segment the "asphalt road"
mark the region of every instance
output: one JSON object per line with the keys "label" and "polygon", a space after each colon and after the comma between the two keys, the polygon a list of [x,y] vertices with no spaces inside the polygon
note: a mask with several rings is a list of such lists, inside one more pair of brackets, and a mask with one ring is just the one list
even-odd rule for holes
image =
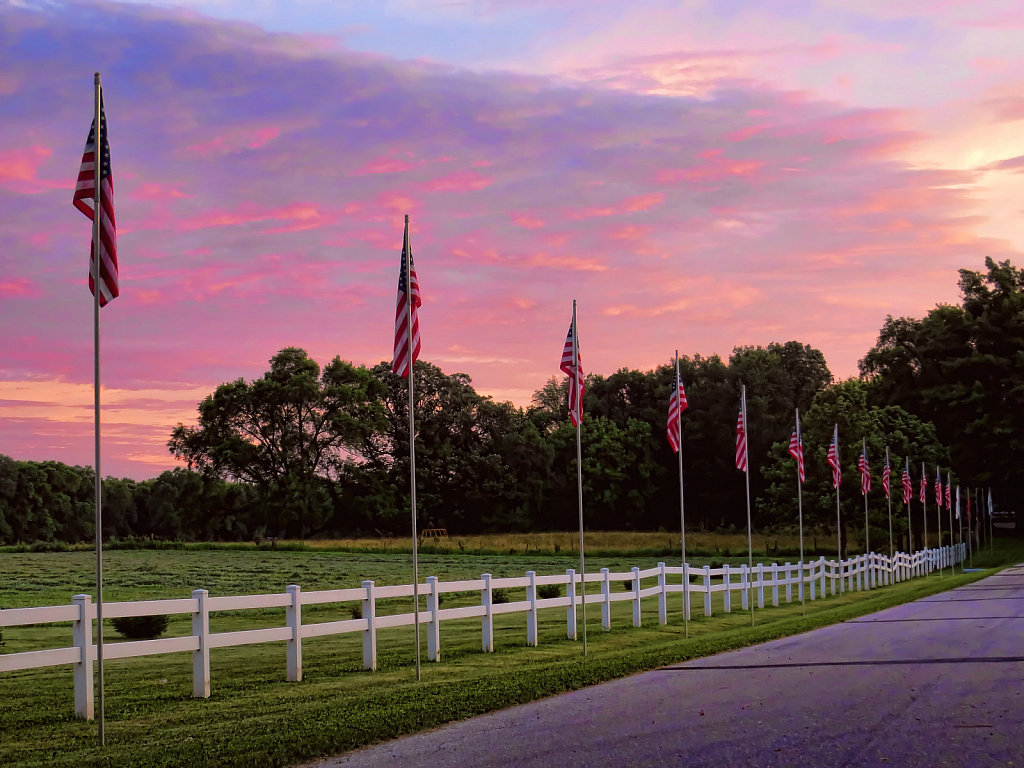
{"label": "asphalt road", "polygon": [[386,766],[445,768],[620,766],[814,766],[1024,766],[1024,565],[962,588],[806,634],[639,675],[465,721],[318,763],[319,768]]}

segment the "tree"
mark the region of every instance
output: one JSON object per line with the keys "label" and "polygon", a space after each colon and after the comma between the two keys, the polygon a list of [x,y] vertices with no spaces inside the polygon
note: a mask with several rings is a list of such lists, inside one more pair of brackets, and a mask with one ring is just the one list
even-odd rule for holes
{"label": "tree", "polygon": [[1024,300],[1024,273],[1009,263],[986,259],[986,273],[960,270],[961,305],[939,305],[922,319],[887,317],[875,345],[860,362],[861,375],[871,383],[871,401],[879,405],[897,405],[935,426],[939,440],[952,448],[951,461],[969,485],[994,486],[999,497],[1014,504],[1024,501],[1024,468],[1018,459],[1024,447]]}
{"label": "tree", "polygon": [[[933,425],[924,422],[896,406],[877,407],[868,404],[869,385],[857,379],[849,379],[819,392],[802,419],[807,481],[804,485],[804,523],[806,528],[817,527],[834,536],[837,524],[836,494],[832,486],[832,474],[826,458],[835,425],[839,428],[842,481],[840,489],[840,520],[844,557],[851,539],[862,548],[864,541],[864,499],[860,491],[860,477],[857,464],[865,439],[872,476],[872,489],[869,499],[870,543],[874,551],[888,551],[888,508],[881,486],[882,463],[888,445],[892,470],[894,531],[898,534],[906,530],[900,483],[905,458],[909,457],[913,478],[918,478],[922,460],[931,468],[937,463],[948,464],[948,453],[938,442]],[[768,452],[772,460],[763,466],[762,474],[768,485],[759,504],[764,517],[776,524],[797,525],[797,494],[795,462],[788,453],[788,438],[775,443]],[[920,508],[914,504],[916,547],[922,547]]]}
{"label": "tree", "polygon": [[168,444],[173,455],[204,473],[254,484],[264,499],[264,525],[288,535],[306,535],[324,523],[333,512],[329,490],[356,448],[380,422],[380,384],[368,370],[336,358],[322,370],[301,348],[285,348],[271,359],[269,372],[249,383],[241,379],[221,385],[199,405],[197,426],[177,425]]}

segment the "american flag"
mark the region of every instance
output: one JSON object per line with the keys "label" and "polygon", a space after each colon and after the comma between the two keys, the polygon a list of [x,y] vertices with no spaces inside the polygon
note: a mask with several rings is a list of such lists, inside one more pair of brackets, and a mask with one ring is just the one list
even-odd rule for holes
{"label": "american flag", "polygon": [[[408,377],[410,369],[419,356],[421,348],[420,330],[418,319],[418,309],[421,305],[421,296],[411,251],[408,216],[406,216],[404,238],[397,294],[395,324],[395,332],[393,362],[393,372],[404,378]],[[410,361],[410,351],[408,326],[409,318],[408,302],[411,294],[412,352]],[[407,260],[408,258],[409,282],[406,277]],[[411,281],[411,293],[407,284]]]}
{"label": "american flag", "polygon": [[[560,370],[569,376],[569,389],[568,400],[570,420],[574,426],[578,426],[582,419],[582,400],[584,393],[584,375],[580,353],[578,347],[578,339],[575,339],[575,316],[569,328],[563,351],[560,366]],[[576,364],[574,367],[574,346]]]}
{"label": "american flag", "polygon": [[961,505],[960,492],[960,488],[961,487],[957,486],[955,496],[955,509],[956,519],[959,520],[960,518]]}
{"label": "american flag", "polygon": [[736,430],[736,468],[742,471],[747,471],[748,467],[748,450],[743,403],[741,401]]}
{"label": "american flag", "polygon": [[891,498],[890,489],[890,484],[891,470],[889,460],[888,450],[887,448],[883,467],[882,478],[882,487],[887,498]]}
{"label": "american flag", "polygon": [[865,448],[859,458],[858,465],[861,477],[861,485],[862,495],[865,495],[871,491],[871,485],[870,472]]}
{"label": "american flag", "polygon": [[951,469],[947,474],[947,482],[945,490],[945,502],[947,510],[952,507],[952,502]]}
{"label": "american flag", "polygon": [[798,423],[792,434],[789,449],[790,455],[795,459],[797,467],[799,479],[801,483],[806,482],[804,459],[802,445],[802,436],[800,432]]}
{"label": "american flag", "polygon": [[[102,307],[119,295],[115,215],[114,211],[113,188],[107,126],[101,95],[100,123],[101,127],[100,162],[101,184],[100,246],[100,282],[99,303]],[[96,129],[95,118],[90,129],[83,155],[73,200],[73,205],[92,221],[95,215],[96,177]],[[91,244],[89,282],[90,290],[95,295],[96,289],[93,276],[96,253],[96,243]],[[86,204],[85,200],[93,200],[92,205]]]}
{"label": "american flag", "polygon": [[920,482],[919,501],[924,505],[926,501],[927,483],[926,467],[923,461],[922,464],[922,470]]}
{"label": "american flag", "polygon": [[673,451],[677,453],[680,449],[680,436],[681,426],[680,415],[688,406],[684,387],[677,370],[673,378],[672,392],[670,396],[667,421],[667,436]]}
{"label": "american flag", "polygon": [[836,426],[834,434],[827,453],[827,460],[832,469],[833,487],[837,489],[841,486],[841,472],[838,444],[838,430]]}
{"label": "american flag", "polygon": [[935,497],[937,506],[940,510],[943,506],[942,502],[943,498],[942,489],[941,473],[938,467],[936,468],[935,491]]}
{"label": "american flag", "polygon": [[[912,481],[909,469],[909,460],[908,460],[902,475],[903,499],[905,505],[909,505],[911,503],[912,495]],[[922,494],[924,493],[925,487],[922,482]]]}

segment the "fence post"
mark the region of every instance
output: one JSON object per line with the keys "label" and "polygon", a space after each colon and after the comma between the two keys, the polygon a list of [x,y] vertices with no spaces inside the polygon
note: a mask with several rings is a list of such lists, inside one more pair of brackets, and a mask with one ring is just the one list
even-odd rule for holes
{"label": "fence post", "polygon": [[[778,564],[774,562],[772,564],[772,598],[773,606],[778,607],[779,603],[779,582],[778,577],[779,573]],[[787,578],[788,576],[788,569],[787,571]]]}
{"label": "fence post", "polygon": [[537,599],[536,573],[529,570],[526,574],[529,580],[529,584],[527,588],[527,601],[530,603],[527,614],[527,644],[534,647],[538,646]]}
{"label": "fence post", "polygon": [[193,652],[193,698],[209,698],[211,694],[211,675],[209,638],[210,634],[209,623],[208,590],[201,589],[192,591],[192,597],[197,600],[197,611],[193,614],[192,623],[192,635],[198,638],[199,648]]}
{"label": "fence post", "polygon": [[707,618],[712,616],[711,591],[711,584],[710,567],[706,564],[703,568],[704,594],[704,614]]}
{"label": "fence post", "polygon": [[73,644],[80,652],[80,660],[73,665],[74,675],[75,714],[79,719],[94,720],[92,620],[90,613],[92,595],[80,594],[73,597],[73,603],[78,609],[78,619],[73,622]]}
{"label": "fence post", "polygon": [[568,579],[567,592],[569,603],[567,610],[567,635],[568,639],[577,640],[576,592],[575,579],[575,573],[574,569],[567,569],[567,575]]}
{"label": "fence post", "polygon": [[427,596],[428,606],[427,606],[430,617],[427,634],[427,655],[428,661],[439,662],[439,602],[438,581],[437,576],[428,576],[426,580],[429,587],[429,592]]}
{"label": "fence post", "polygon": [[601,587],[603,600],[602,605],[602,628],[609,631],[611,627],[610,620],[610,581],[609,576],[610,572],[608,568],[601,568],[602,580]]}
{"label": "fence post", "polygon": [[[810,601],[814,601],[816,598],[816,586],[814,568],[815,564],[812,561],[807,569],[807,574],[809,586],[809,597]],[[801,594],[800,596],[802,600],[803,581],[804,575],[802,562],[801,561],[800,574],[800,588]],[[822,591],[822,597],[824,597],[824,591]]]}
{"label": "fence post", "polygon": [[749,609],[748,600],[748,593],[750,584],[752,581],[752,574],[749,574],[747,564],[740,565],[741,583],[740,581],[741,591],[741,608],[744,612]]}
{"label": "fence post", "polygon": [[639,573],[640,569],[635,566],[632,569],[633,578],[632,583],[634,593],[633,606],[633,627],[641,627],[640,583]]}
{"label": "fence post", "polygon": [[377,669],[377,643],[375,623],[376,611],[373,580],[366,580],[362,582],[362,586],[366,591],[366,597],[363,601],[362,614],[363,618],[367,620],[367,628],[363,634],[363,668],[373,670]]}
{"label": "fence post", "polygon": [[[826,586],[825,559],[823,555],[820,561],[821,565],[820,586],[820,595],[823,600],[826,596]],[[834,577],[831,581],[832,591],[832,595],[835,596],[835,581]]]}
{"label": "fence post", "polygon": [[302,678],[301,612],[301,587],[297,585],[290,585],[285,589],[292,601],[286,608],[286,624],[292,631],[292,637],[287,643],[287,681],[292,682],[299,682]]}
{"label": "fence post", "polygon": [[658,578],[660,591],[659,594],[659,623],[663,625],[667,623],[667,590],[666,567],[665,562],[658,563],[660,570]]}
{"label": "fence post", "polygon": [[685,620],[690,620],[691,616],[690,576],[690,571],[688,563],[683,562],[682,566],[683,594],[682,593],[683,607]]}
{"label": "fence post", "polygon": [[727,564],[723,564],[723,582],[724,588],[723,592],[724,604],[724,613],[731,613],[731,577],[730,566]]}
{"label": "fence post", "polygon": [[758,578],[757,585],[758,583],[758,607],[764,609],[764,568],[762,563],[758,563],[756,567]]}
{"label": "fence post", "polygon": [[491,580],[491,574],[485,573],[481,575],[484,582],[481,597],[482,605],[486,611],[482,619],[482,650],[488,653],[492,653],[494,649],[493,634],[493,606]]}

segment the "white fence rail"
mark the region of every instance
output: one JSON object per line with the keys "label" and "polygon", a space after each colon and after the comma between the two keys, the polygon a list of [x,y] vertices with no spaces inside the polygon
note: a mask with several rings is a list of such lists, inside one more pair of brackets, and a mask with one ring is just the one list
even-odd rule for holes
{"label": "white fence rail", "polygon": [[[193,697],[210,697],[210,649],[280,641],[287,642],[287,680],[298,681],[302,678],[302,639],[357,632],[362,633],[364,669],[377,669],[377,629],[413,625],[413,613],[377,616],[376,600],[412,596],[412,585],[380,586],[367,579],[360,588],[302,592],[299,585],[289,585],[284,593],[242,596],[211,597],[207,590],[194,590],[191,598],[104,603],[104,618],[173,614],[192,614],[191,636],[105,644],[105,660],[184,652],[193,653]],[[602,628],[611,629],[611,602],[632,601],[632,625],[642,626],[641,600],[657,596],[659,623],[666,624],[668,594],[685,593],[683,608],[689,617],[693,600],[703,598],[703,615],[712,616],[712,594],[722,593],[725,613],[732,612],[734,593],[739,592],[741,609],[748,609],[748,594],[763,608],[768,590],[771,603],[821,599],[839,592],[872,589],[923,575],[964,560],[965,550],[963,544],[890,557],[872,553],[837,562],[823,558],[806,563],[711,567],[667,566],[611,573],[607,568],[586,575],[587,584],[598,584],[600,592],[586,591],[586,604],[601,606]],[[476,580],[441,582],[431,575],[419,589],[426,599],[426,611],[420,614],[428,635],[427,656],[432,662],[440,659],[440,622],[449,620],[480,617],[483,651],[494,652],[493,616],[506,613],[526,613],[527,644],[538,645],[538,610],[566,608],[567,638],[576,639],[580,576],[571,568],[565,574],[539,576],[530,570],[524,577],[494,578],[489,573]],[[0,610],[0,627],[72,622],[72,643],[69,647],[0,655],[0,673],[73,664],[75,715],[90,720],[93,716],[93,671],[96,654],[92,631],[97,609],[89,595],[75,595],[71,605]],[[284,606],[287,614],[284,627],[210,633],[210,611],[246,610]],[[302,623],[301,606],[361,601],[361,618],[310,624]],[[440,594],[479,590],[480,605],[440,609]],[[526,600],[500,604],[493,602],[494,589],[526,589]],[[538,599],[538,585],[566,585],[566,596]],[[630,591],[612,593],[612,582],[631,581]],[[668,583],[668,576],[680,576],[680,583]]]}

